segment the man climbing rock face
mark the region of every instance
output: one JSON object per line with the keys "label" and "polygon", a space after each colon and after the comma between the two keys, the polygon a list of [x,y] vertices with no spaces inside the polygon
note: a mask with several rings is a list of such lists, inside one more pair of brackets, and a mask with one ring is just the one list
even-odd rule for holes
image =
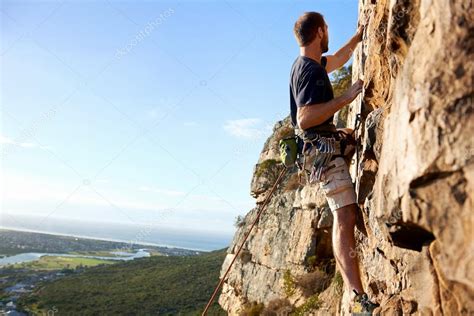
{"label": "man climbing rock face", "polygon": [[352,312],[357,313],[371,313],[376,305],[370,302],[362,286],[355,247],[355,238],[354,233],[357,211],[356,196],[349,171],[344,157],[350,149],[347,145],[346,137],[351,134],[351,129],[337,130],[333,122],[333,115],[339,110],[353,101],[362,90],[363,82],[359,79],[341,96],[334,98],[332,87],[328,74],[344,65],[349,59],[358,43],[362,40],[363,28],[359,28],[356,34],[341,48],[333,55],[321,56],[328,51],[329,39],[328,27],[322,15],[316,12],[307,12],[298,18],[294,26],[294,34],[300,48],[300,54],[293,64],[290,77],[290,102],[292,122],[298,135],[304,140],[303,155],[303,168],[311,175],[310,182],[319,184],[325,195],[334,217],[332,237],[333,241],[333,252],[346,286],[350,291],[355,294]]}

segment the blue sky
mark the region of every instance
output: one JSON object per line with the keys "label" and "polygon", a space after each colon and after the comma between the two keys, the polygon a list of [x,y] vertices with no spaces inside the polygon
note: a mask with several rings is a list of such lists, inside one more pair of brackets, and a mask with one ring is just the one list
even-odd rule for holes
{"label": "blue sky", "polygon": [[1,95],[2,217],[14,220],[16,214],[38,216],[38,228],[50,218],[78,219],[102,222],[149,223],[180,229],[232,234],[234,217],[247,212],[254,204],[249,192],[251,175],[261,149],[275,122],[288,114],[288,74],[298,50],[292,31],[293,22],[304,11],[320,11],[325,15],[330,31],[330,53],[340,47],[355,31],[357,23],[357,2],[328,0],[313,1],[228,1],[1,1]]}

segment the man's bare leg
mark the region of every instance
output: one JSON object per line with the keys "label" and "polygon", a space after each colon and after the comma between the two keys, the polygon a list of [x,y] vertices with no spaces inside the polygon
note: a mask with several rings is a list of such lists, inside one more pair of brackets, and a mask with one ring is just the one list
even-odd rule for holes
{"label": "man's bare leg", "polygon": [[356,246],[355,241],[354,230],[356,222],[357,210],[356,204],[352,204],[338,209],[333,212],[334,217],[332,237],[334,255],[339,266],[345,284],[350,290],[352,296],[352,290],[355,289],[359,294],[364,292],[361,281],[357,255],[355,248]]}

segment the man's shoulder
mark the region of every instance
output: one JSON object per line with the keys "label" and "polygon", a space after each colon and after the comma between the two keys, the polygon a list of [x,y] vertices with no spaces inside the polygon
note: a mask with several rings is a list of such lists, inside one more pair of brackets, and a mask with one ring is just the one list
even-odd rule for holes
{"label": "man's shoulder", "polygon": [[[323,68],[322,63],[320,63],[313,59],[305,56],[298,56],[296,60],[295,59],[295,63],[298,63],[307,67],[309,67],[317,69],[324,69],[324,66]],[[323,56],[321,57],[321,61],[322,61],[327,58],[324,56]]]}
{"label": "man's shoulder", "polygon": [[324,67],[315,61],[311,60],[310,58],[306,58],[302,56],[299,56],[295,61],[292,68],[294,72],[296,72],[302,75],[323,75],[326,73]]}

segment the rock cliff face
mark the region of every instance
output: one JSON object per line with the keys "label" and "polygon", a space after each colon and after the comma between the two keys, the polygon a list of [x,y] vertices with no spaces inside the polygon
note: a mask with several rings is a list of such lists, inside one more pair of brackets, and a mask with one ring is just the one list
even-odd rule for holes
{"label": "rock cliff face", "polygon": [[[362,78],[366,84],[362,96],[351,104],[347,125],[354,126],[356,113],[361,113],[362,127],[359,133],[361,144],[358,159],[354,159],[351,168],[357,191],[360,210],[360,222],[356,230],[357,248],[363,283],[370,297],[381,304],[382,315],[466,315],[474,313],[474,100],[473,96],[474,10],[472,1],[436,0],[364,0],[359,2],[359,20],[367,26],[363,42],[354,54],[353,78]],[[342,287],[340,275],[335,271],[331,248],[332,215],[318,187],[299,183],[296,171],[290,170],[246,243],[243,253],[234,265],[218,302],[232,315],[244,314],[252,308],[268,315],[293,313],[303,315],[347,314],[349,310],[349,292]],[[292,133],[288,118],[276,124],[273,135],[267,140],[255,169],[250,191],[256,199],[256,208],[248,213],[238,229],[222,268],[222,275],[257,214],[258,208],[279,172],[278,155],[278,140]]]}

